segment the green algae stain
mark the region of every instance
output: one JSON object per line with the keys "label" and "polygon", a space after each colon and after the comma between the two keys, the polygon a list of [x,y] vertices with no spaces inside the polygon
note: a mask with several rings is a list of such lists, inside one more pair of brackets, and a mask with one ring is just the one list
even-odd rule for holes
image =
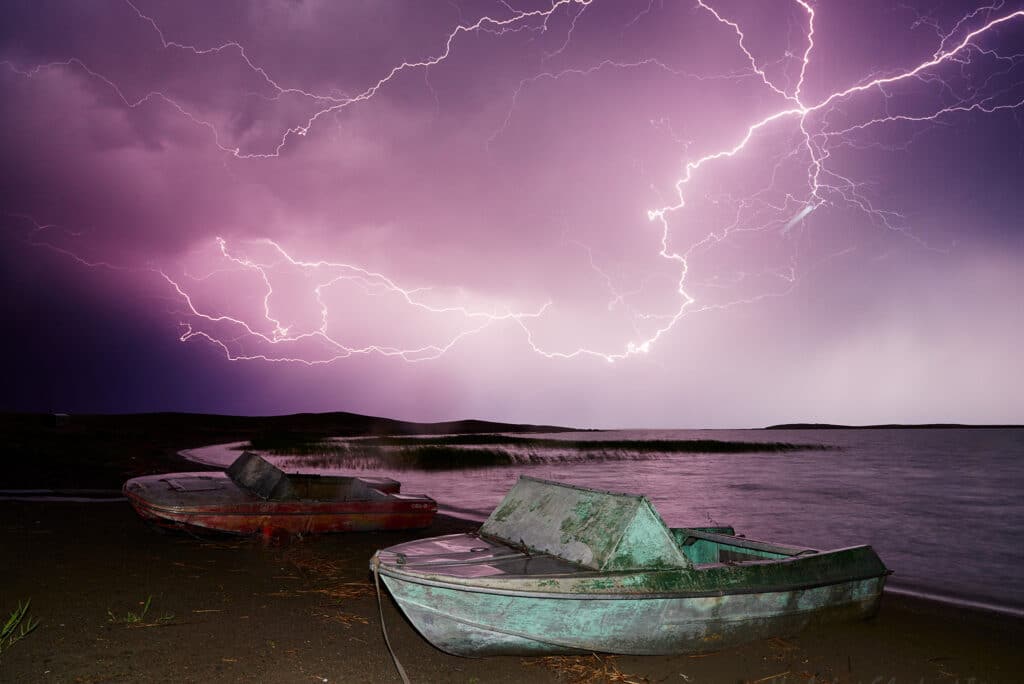
{"label": "green algae stain", "polygon": [[577,593],[596,593],[606,591],[612,589],[616,589],[616,582],[610,578],[595,578],[582,580],[573,587],[573,591]]}
{"label": "green algae stain", "polygon": [[508,499],[502,505],[493,511],[491,516],[494,521],[499,522],[504,522],[510,517],[514,515],[520,506],[522,501],[518,499]]}
{"label": "green algae stain", "polygon": [[560,541],[564,544],[575,541],[580,530],[585,527],[587,522],[592,517],[594,506],[594,501],[590,498],[581,498],[574,504],[571,516],[566,516],[562,521],[560,525],[561,536]]}

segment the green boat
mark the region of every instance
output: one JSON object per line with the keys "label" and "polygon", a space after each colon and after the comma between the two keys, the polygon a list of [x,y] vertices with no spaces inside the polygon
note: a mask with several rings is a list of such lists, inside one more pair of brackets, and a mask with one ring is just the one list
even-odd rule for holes
{"label": "green boat", "polygon": [[706,652],[762,638],[788,635],[822,622],[869,618],[877,612],[888,570],[869,545],[825,551],[747,540],[728,527],[668,528],[646,497],[605,492],[522,476],[476,533],[448,535],[409,542],[378,551],[370,563],[409,620],[426,639],[443,651],[462,656],[605,653],[622,654],[674,654]]}

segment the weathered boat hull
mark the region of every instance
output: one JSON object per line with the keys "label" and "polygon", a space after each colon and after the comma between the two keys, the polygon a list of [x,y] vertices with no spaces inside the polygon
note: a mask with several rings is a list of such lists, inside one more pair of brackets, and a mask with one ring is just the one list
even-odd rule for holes
{"label": "weathered boat hull", "polygon": [[292,535],[423,528],[431,524],[436,513],[436,502],[425,496],[389,494],[367,501],[263,500],[240,488],[222,473],[183,473],[171,475],[156,475],[129,480],[124,487],[124,494],[141,517],[159,526],[242,535],[286,533]]}
{"label": "weathered boat hull", "polygon": [[485,592],[421,583],[386,575],[381,577],[406,615],[421,634],[442,651],[461,656],[580,654],[594,652],[635,655],[697,654],[759,639],[792,634],[816,624],[872,617],[878,609],[885,577],[879,577],[818,587],[775,592],[696,597],[605,596],[529,595]]}
{"label": "weathered boat hull", "polygon": [[405,614],[424,637],[443,651],[462,656],[590,653],[649,655],[700,653],[767,637],[791,634],[817,623],[870,617],[877,612],[888,570],[869,545],[823,551],[746,539],[729,527],[668,528],[645,497],[581,488],[522,476],[476,534],[455,534],[411,541],[378,551],[371,563]]}

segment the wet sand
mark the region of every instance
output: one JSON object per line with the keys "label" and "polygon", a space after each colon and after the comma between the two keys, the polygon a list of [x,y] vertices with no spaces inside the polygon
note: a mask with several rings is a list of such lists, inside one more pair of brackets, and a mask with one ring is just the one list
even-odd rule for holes
{"label": "wet sand", "polygon": [[[0,682],[400,682],[382,638],[377,600],[366,565],[374,550],[417,537],[471,530],[476,525],[440,515],[431,529],[412,532],[332,535],[275,545],[256,540],[206,539],[158,532],[140,520],[127,503],[0,502],[0,621],[22,600],[32,598],[31,615],[42,621],[35,631],[0,654]],[[1023,620],[887,594],[877,619],[829,627],[700,656],[464,659],[443,654],[420,637],[384,595],[384,616],[395,651],[414,682],[859,682],[884,684],[910,682],[1024,682]],[[242,439],[264,427],[258,419],[176,416],[73,418],[70,425],[49,428],[42,417],[3,416],[0,422],[6,443],[0,488],[119,487],[125,478],[149,473],[201,469],[175,456],[179,449]],[[386,432],[371,421],[350,431]],[[140,614],[147,597],[152,597],[147,615],[133,621],[129,613]],[[338,418],[319,428],[338,431]]]}

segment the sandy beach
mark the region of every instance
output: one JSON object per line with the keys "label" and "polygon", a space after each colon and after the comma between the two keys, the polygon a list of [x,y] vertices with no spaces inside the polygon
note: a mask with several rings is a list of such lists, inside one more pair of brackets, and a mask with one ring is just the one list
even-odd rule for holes
{"label": "sandy beach", "polygon": [[[440,515],[431,528],[415,532],[347,534],[307,538],[281,543],[161,533],[146,525],[126,503],[56,503],[0,501],[0,552],[4,565],[0,607],[5,618],[20,600],[31,598],[31,615],[41,621],[35,631],[0,654],[0,680],[16,682],[208,682],[212,681],[355,682],[400,681],[382,637],[377,599],[366,563],[374,550],[417,537],[471,530],[475,524]],[[1024,670],[1024,657],[1019,648],[1024,620],[888,594],[874,620],[830,627],[699,656],[463,659],[439,652],[419,636],[384,595],[383,614],[395,651],[414,682],[1015,682]],[[50,483],[41,464],[11,465],[8,479],[20,486],[110,486],[123,475],[195,468],[174,460],[174,447],[197,446],[196,436],[153,437],[142,446],[129,430],[92,439],[87,431],[72,437],[87,451],[109,443],[119,450],[98,473],[78,478],[73,472],[89,465],[65,459],[63,471]],[[33,432],[42,444],[62,444],[48,429]],[[30,437],[22,431],[11,438],[23,446]]]}

